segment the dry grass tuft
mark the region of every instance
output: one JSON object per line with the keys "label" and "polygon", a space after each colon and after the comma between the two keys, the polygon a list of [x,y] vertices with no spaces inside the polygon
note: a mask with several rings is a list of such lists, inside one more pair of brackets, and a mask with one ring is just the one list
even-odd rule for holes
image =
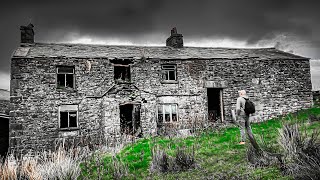
{"label": "dry grass tuft", "polygon": [[27,179],[31,180],[54,179],[77,179],[81,172],[80,163],[88,152],[85,148],[79,148],[67,150],[61,147],[57,151],[51,152],[45,152],[34,154],[33,155],[29,154],[24,155],[21,159],[15,158],[12,154],[8,156],[0,165],[0,174],[1,180],[8,180]]}
{"label": "dry grass tuft", "polygon": [[185,171],[187,170],[196,168],[195,153],[194,147],[190,148],[184,147],[177,147],[173,156],[171,156],[164,151],[164,150],[160,149],[160,146],[154,146],[152,149],[152,159],[150,167],[150,172],[155,173],[161,173],[172,172]]}
{"label": "dry grass tuft", "polygon": [[313,131],[310,137],[306,132],[302,133],[298,125],[285,124],[279,131],[280,138],[279,139],[279,143],[284,150],[285,154],[285,173],[291,175],[296,179],[318,179],[320,176],[320,148],[319,135],[319,131]]}
{"label": "dry grass tuft", "polygon": [[17,179],[18,167],[17,161],[16,160],[13,155],[9,155],[11,156],[7,156],[7,157],[2,163],[1,161],[0,168],[0,174],[1,180],[13,180]]}

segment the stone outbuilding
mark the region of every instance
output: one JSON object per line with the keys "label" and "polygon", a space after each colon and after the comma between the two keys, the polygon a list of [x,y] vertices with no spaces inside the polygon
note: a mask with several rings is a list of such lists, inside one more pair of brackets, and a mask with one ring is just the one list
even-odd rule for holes
{"label": "stone outbuilding", "polygon": [[256,104],[257,112],[251,117],[251,121],[260,121],[269,119],[283,114],[312,106],[312,90],[309,59],[272,48],[246,49],[223,48],[183,47],[183,36],[174,28],[166,42],[166,46],[159,47],[145,46],[115,46],[97,45],[40,43],[34,42],[34,36],[33,25],[21,27],[21,44],[14,53],[11,60],[11,100],[12,108],[10,112],[10,147],[19,151],[23,151],[31,149],[51,149],[58,140],[67,139],[80,143],[82,137],[90,137],[90,144],[97,140],[104,143],[112,142],[119,139],[124,134],[134,137],[144,137],[165,133],[171,130],[202,127],[206,127],[216,123],[224,123],[231,120],[231,110],[234,109],[239,90],[245,89],[252,101]]}

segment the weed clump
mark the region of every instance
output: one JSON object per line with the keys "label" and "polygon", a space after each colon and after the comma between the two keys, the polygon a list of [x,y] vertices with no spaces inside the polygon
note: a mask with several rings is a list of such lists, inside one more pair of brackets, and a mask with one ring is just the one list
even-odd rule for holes
{"label": "weed clump", "polygon": [[152,159],[150,167],[150,171],[153,172],[158,172],[163,173],[172,171],[172,164],[173,166],[172,160],[169,156],[165,151],[161,150],[159,146],[154,146],[152,149]]}
{"label": "weed clump", "polygon": [[185,171],[186,170],[195,168],[196,162],[195,164],[194,147],[192,147],[192,152],[188,152],[188,149],[184,147],[185,148],[180,148],[179,146],[176,150],[175,158],[175,162],[176,164],[177,170],[180,170]]}
{"label": "weed clump", "polygon": [[155,146],[152,150],[152,159],[150,169],[151,172],[163,173],[170,172],[186,171],[187,170],[196,168],[196,164],[194,150],[193,146],[192,149],[185,147],[177,147],[173,156],[168,155],[164,150],[161,150],[159,146]]}
{"label": "weed clump", "polygon": [[319,131],[313,131],[311,135],[308,136],[307,132],[303,133],[299,130],[299,126],[295,125],[285,124],[279,132],[280,137],[279,139],[279,143],[283,149],[285,154],[285,173],[291,175],[296,179],[318,179],[320,176],[320,142],[318,141],[319,135]]}
{"label": "weed clump", "polygon": [[48,179],[76,179],[80,176],[81,170],[79,164],[83,159],[83,155],[86,154],[86,151],[78,149],[66,150],[64,148],[60,148],[56,151],[52,152],[44,152],[38,153],[33,155],[29,154],[24,155],[21,159],[15,158],[12,154],[8,156],[5,161],[0,163],[0,175],[1,179],[9,179],[13,180],[20,179],[31,179],[35,180]]}

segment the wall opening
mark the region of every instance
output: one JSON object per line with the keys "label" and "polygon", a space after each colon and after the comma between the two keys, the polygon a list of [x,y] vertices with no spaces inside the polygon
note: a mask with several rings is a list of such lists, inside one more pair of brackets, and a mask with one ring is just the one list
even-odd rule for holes
{"label": "wall opening", "polygon": [[119,83],[124,82],[130,82],[131,78],[130,70],[130,66],[128,65],[114,65],[114,78],[115,82]]}
{"label": "wall opening", "polygon": [[8,152],[9,142],[9,118],[5,117],[0,117],[0,156],[6,156],[7,150]]}
{"label": "wall opening", "polygon": [[222,95],[223,89],[221,88],[207,88],[208,109],[208,118],[209,122],[221,122],[224,120],[223,117],[223,100]]}
{"label": "wall opening", "polygon": [[120,105],[120,123],[121,133],[124,134],[136,136],[141,138],[142,134],[140,123],[140,113],[141,105],[139,104],[123,104],[125,105]]}
{"label": "wall opening", "polygon": [[130,64],[132,64],[134,63],[132,59],[113,59],[109,61],[114,64],[114,79],[116,83],[130,83],[131,79],[130,68]]}

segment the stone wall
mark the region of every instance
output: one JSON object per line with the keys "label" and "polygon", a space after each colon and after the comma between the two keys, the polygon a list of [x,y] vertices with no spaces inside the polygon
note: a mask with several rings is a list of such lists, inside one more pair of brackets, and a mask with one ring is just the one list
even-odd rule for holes
{"label": "stone wall", "polygon": [[[114,71],[113,65],[108,59],[100,58],[91,59],[85,58],[71,58],[57,57],[47,58],[40,57],[31,59],[12,59],[11,70],[11,100],[12,108],[10,112],[10,148],[23,152],[30,149],[52,149],[60,140],[71,139],[79,144],[85,145],[89,143],[97,144],[118,138],[120,130],[119,105],[123,103],[141,103],[141,125],[144,136],[156,135],[157,104],[164,103],[178,103],[178,128],[189,128],[194,122],[207,124],[207,91],[206,86],[223,88],[223,98],[225,121],[231,121],[230,110],[235,108],[235,102],[238,95],[238,90],[245,89],[257,106],[258,111],[251,119],[256,121],[265,120],[281,114],[312,106],[312,98],[309,60],[262,60],[253,58],[249,59],[175,60],[145,59],[134,59],[131,68],[131,90],[128,94],[122,85],[116,85],[113,77]],[[59,130],[58,121],[58,106],[67,104],[79,104],[79,130],[67,132]],[[75,66],[75,88],[63,90],[56,89],[56,68],[59,65]],[[161,81],[161,63],[177,64],[177,82],[168,84]],[[82,140],[90,136],[90,143]]]}

